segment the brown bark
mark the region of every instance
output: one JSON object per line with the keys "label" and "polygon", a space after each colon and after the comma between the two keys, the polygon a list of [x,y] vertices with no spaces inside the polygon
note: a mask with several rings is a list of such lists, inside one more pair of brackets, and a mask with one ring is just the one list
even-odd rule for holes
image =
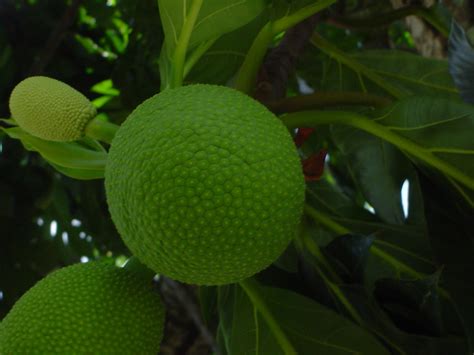
{"label": "brown bark", "polygon": [[269,51],[261,68],[258,76],[256,90],[254,96],[257,100],[263,103],[276,100],[282,98],[286,95],[286,91],[289,79],[294,70],[296,61],[303,51],[309,40],[313,32],[319,18],[319,14],[316,14],[288,30],[281,42],[277,47]]}
{"label": "brown bark", "polygon": [[188,355],[193,355],[220,354],[213,335],[203,322],[198,304],[196,293],[197,288],[192,286],[179,283],[165,277],[161,277],[160,285],[160,289],[166,309],[166,319],[164,335],[160,350],[160,355],[175,355],[179,354]]}

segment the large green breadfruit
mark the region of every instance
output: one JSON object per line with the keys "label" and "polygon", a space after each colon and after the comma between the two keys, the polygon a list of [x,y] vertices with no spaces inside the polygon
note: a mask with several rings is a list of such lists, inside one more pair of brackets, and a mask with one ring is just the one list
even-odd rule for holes
{"label": "large green breadfruit", "polygon": [[22,129],[34,136],[47,140],[56,141],[72,141],[77,140],[84,136],[86,125],[96,116],[96,110],[90,101],[78,91],[63,82],[48,77],[40,76],[34,76],[25,79],[16,86],[11,94],[9,104],[12,117]]}
{"label": "large green breadfruit", "polygon": [[187,283],[211,285],[236,282],[257,273],[276,260],[296,234],[303,208],[305,186],[299,157],[290,134],[280,120],[258,102],[235,90],[214,85],[191,85],[165,91],[145,101],[130,115],[118,131],[112,143],[105,175],[106,194],[112,218],[121,236],[134,255],[156,272]]}
{"label": "large green breadfruit", "polygon": [[9,313],[0,324],[0,354],[157,354],[163,333],[164,309],[159,295],[154,288],[151,279],[147,278],[135,271],[116,267],[112,263],[98,261],[66,267],[55,271],[39,282],[20,298]]}

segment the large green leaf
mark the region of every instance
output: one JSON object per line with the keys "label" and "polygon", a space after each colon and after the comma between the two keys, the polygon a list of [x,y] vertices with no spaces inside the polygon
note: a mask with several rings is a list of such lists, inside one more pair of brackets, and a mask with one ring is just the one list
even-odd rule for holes
{"label": "large green leaf", "polygon": [[449,73],[447,61],[424,57],[406,52],[394,50],[365,50],[350,54],[340,51],[337,47],[318,36],[314,36],[312,41],[315,46],[322,50],[324,55],[314,49],[308,53],[300,70],[304,77],[313,87],[324,90],[361,91],[389,95],[399,98],[414,95],[438,95],[447,96],[458,99],[459,95]]}
{"label": "large green leaf", "polygon": [[277,355],[284,354],[265,322],[256,311],[250,300],[242,289],[237,285],[227,286],[219,287],[219,330],[222,335],[222,341],[219,345],[222,350],[227,354],[232,355],[246,355],[264,353],[269,353]]}
{"label": "large green leaf", "polygon": [[390,130],[410,139],[442,159],[462,170],[469,176],[474,176],[474,140],[472,136],[474,129],[474,106],[444,98],[434,97],[412,97],[397,102],[392,106],[375,115],[375,120]]}
{"label": "large green leaf", "polygon": [[[391,107],[381,111],[374,115],[376,122],[385,126],[385,128],[418,144],[424,150],[432,154],[441,160],[456,168],[467,176],[474,177],[474,140],[472,136],[474,129],[474,106],[440,97],[412,97],[398,101]],[[472,191],[466,190],[465,196],[473,206]],[[459,189],[462,187],[456,184]]]}
{"label": "large green leaf", "polygon": [[454,85],[448,70],[448,61],[425,57],[408,52],[388,50],[370,50],[362,53],[353,55],[352,58],[393,84],[404,90],[409,94],[423,95],[426,94],[437,94],[447,96],[458,97],[458,92]]}
{"label": "large green leaf", "polygon": [[344,158],[343,163],[348,169],[355,183],[362,192],[365,198],[374,208],[377,215],[387,223],[396,224],[405,224],[405,219],[401,196],[401,189],[405,180],[416,174],[409,160],[397,149],[393,145],[365,132],[346,126],[332,126],[332,135],[334,143]]}
{"label": "large green leaf", "polygon": [[235,74],[242,63],[255,37],[266,22],[268,21],[266,12],[262,14],[246,25],[222,36],[217,40],[193,67],[186,79],[191,82],[195,82],[217,84],[226,84]]}
{"label": "large green leaf", "polygon": [[162,87],[167,87],[171,79],[173,68],[178,63],[174,57],[177,47],[184,46],[182,55],[199,46],[204,46],[197,49],[197,60],[213,42],[221,36],[247,24],[259,15],[266,6],[265,0],[204,0],[198,11],[197,16],[193,18],[192,11],[196,1],[176,0],[159,0],[158,2],[165,38],[164,46],[160,58],[160,68]]}
{"label": "large green leaf", "polygon": [[[232,31],[246,24],[255,18],[264,9],[266,5],[264,0],[205,0],[202,5],[192,31],[191,37],[189,41],[188,49],[192,49],[198,44]],[[192,5],[193,1],[179,0],[158,0],[159,8],[165,34],[166,44],[168,51],[172,51],[177,45],[181,32],[186,21],[189,10]]]}
{"label": "large green leaf", "polygon": [[[265,302],[267,308],[290,342],[299,354],[380,354],[388,354],[387,350],[369,333],[331,310],[310,299],[288,290],[260,286],[256,284],[255,288],[261,300]],[[283,354],[274,335],[270,330],[266,320],[252,302],[244,290],[237,285],[220,287],[220,309],[221,320],[220,329],[223,334],[224,344],[227,354],[245,355],[250,354]]]}

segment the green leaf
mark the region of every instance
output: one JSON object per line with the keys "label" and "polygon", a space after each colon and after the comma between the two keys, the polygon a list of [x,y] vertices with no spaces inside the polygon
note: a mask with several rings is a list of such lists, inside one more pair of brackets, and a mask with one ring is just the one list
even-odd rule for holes
{"label": "green leaf", "polygon": [[[450,334],[442,336],[433,336],[415,331],[411,327],[410,331],[406,330],[401,330],[392,320],[379,304],[366,289],[361,286],[355,285],[340,285],[340,289],[345,295],[349,301],[357,307],[358,312],[363,318],[367,328],[384,340],[390,347],[393,354],[401,354],[405,355],[418,354],[443,355],[449,353],[458,354],[462,354],[466,353],[466,341],[460,336],[454,336]],[[447,306],[445,311],[452,311],[448,304],[442,304]]]}
{"label": "green leaf", "polygon": [[343,126],[332,126],[331,129],[333,141],[343,158],[343,163],[348,169],[355,183],[359,188],[370,205],[374,208],[377,215],[387,223],[396,224],[404,224],[405,220],[401,196],[401,189],[404,182],[410,177],[417,174],[410,162],[396,147],[377,137],[351,127]]}
{"label": "green leaf", "polygon": [[250,300],[242,289],[237,285],[219,287],[218,291],[219,307],[219,316],[220,322],[218,328],[221,334],[220,348],[225,349],[226,353],[230,355],[239,355],[262,354],[266,353],[278,355],[285,355],[282,351],[262,317],[257,313]]}
{"label": "green leaf", "polygon": [[[252,20],[262,12],[266,5],[264,0],[207,0],[203,2],[189,41],[188,49],[192,49],[201,43],[232,31],[246,24]],[[158,0],[164,30],[167,50],[172,53],[177,44],[186,19],[187,13],[193,1],[177,0]]]}
{"label": "green leaf", "polygon": [[[325,54],[323,55],[315,51],[310,51],[302,65],[301,71],[307,81],[315,88],[324,90],[359,91],[380,94],[388,94],[397,98],[415,95],[440,95],[459,100],[459,95],[450,75],[447,61],[424,57],[406,52],[394,50],[366,50],[348,54],[340,50],[335,46],[319,36],[314,36],[311,42]],[[323,67],[317,67],[319,62]]]}
{"label": "green leaf", "polygon": [[[441,160],[453,166],[466,175],[472,177],[474,176],[474,140],[471,135],[474,130],[474,106],[440,97],[412,97],[396,102],[393,106],[373,115],[376,122],[383,125],[391,131],[405,137],[418,144],[424,150],[432,154]],[[474,201],[467,190],[465,197],[474,207]],[[455,185],[460,189],[460,185]]]}
{"label": "green leaf", "polygon": [[[333,229],[324,221],[327,219],[349,231],[363,235],[371,235],[375,237],[371,250],[372,254],[368,260],[372,267],[366,268],[371,271],[366,282],[370,285],[380,277],[399,277],[406,274],[407,268],[414,269],[407,274],[413,276],[418,272],[433,273],[434,269],[433,254],[430,243],[422,226],[414,225],[399,225],[385,223],[375,216],[359,206],[336,186],[324,179],[317,182],[308,184],[308,197],[307,201],[315,210],[319,211],[321,220],[319,229],[325,228],[331,232],[333,238],[342,233],[334,233]],[[311,232],[311,237],[316,238],[315,233]]]}
{"label": "green leaf", "polygon": [[216,84],[226,84],[236,73],[243,61],[255,37],[263,26],[267,21],[266,12],[262,14],[244,26],[222,36],[218,39],[193,67],[186,79],[192,82]]}
{"label": "green leaf", "polygon": [[107,158],[107,154],[98,143],[92,143],[87,139],[82,142],[57,142],[47,141],[33,136],[27,133],[18,127],[14,127],[6,129],[2,128],[11,138],[19,139],[27,150],[38,152],[46,160],[61,172],[68,176],[80,179],[96,179],[103,178]]}
{"label": "green leaf", "polygon": [[54,167],[57,171],[64,175],[74,179],[83,180],[87,180],[102,179],[105,177],[104,170],[96,170],[80,169],[70,168],[58,165],[46,159],[50,165]]}
{"label": "green leaf", "polygon": [[406,137],[420,145],[443,160],[447,161],[470,176],[474,176],[474,140],[471,135],[474,130],[474,106],[439,97],[413,97],[396,102],[393,106],[374,115],[376,121],[392,131]]}
{"label": "green leaf", "polygon": [[[367,354],[388,354],[387,350],[369,333],[331,310],[310,299],[288,290],[260,286],[256,284],[255,289],[260,299],[264,301],[268,310],[299,354],[352,354],[356,353]],[[267,322],[258,309],[251,301],[245,292],[237,285],[223,287],[219,289],[221,322],[220,327],[223,334],[224,344],[228,354],[283,354],[276,341],[274,334],[270,332]]]}
{"label": "green leaf", "polygon": [[164,49],[160,56],[160,68],[162,83],[162,87],[168,87],[173,79],[173,70],[184,70],[184,68],[175,68],[183,65],[179,62],[186,58],[176,58],[176,55],[186,57],[186,53],[200,45],[209,41],[214,41],[221,36],[247,24],[259,15],[264,9],[266,5],[264,0],[210,0],[202,1],[202,5],[198,9],[198,14],[191,13],[194,2],[183,0],[158,0],[165,37]]}
{"label": "green leaf", "polygon": [[458,98],[459,93],[455,86],[449,73],[448,64],[446,60],[429,58],[407,52],[388,50],[370,50],[353,55],[352,58],[393,84],[405,91],[409,95],[438,95],[449,96],[452,98]]}

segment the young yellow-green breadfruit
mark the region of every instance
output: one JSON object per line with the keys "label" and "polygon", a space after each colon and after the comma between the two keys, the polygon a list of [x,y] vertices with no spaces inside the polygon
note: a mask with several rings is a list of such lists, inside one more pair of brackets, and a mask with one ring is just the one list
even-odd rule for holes
{"label": "young yellow-green breadfruit", "polygon": [[105,174],[106,193],[112,218],[121,236],[134,255],[156,272],[187,283],[210,285],[223,284],[240,281],[260,271],[276,260],[296,234],[303,208],[305,185],[299,157],[289,132],[279,119],[258,102],[233,89],[210,85],[192,85],[165,91],[149,99],[136,108],[120,128],[112,142]]}
{"label": "young yellow-green breadfruit", "polygon": [[82,94],[70,86],[60,81],[48,77],[40,76],[34,76],[26,79],[19,83],[14,89],[11,94],[9,104],[12,117],[22,129],[34,136],[47,140],[56,141],[73,141],[81,138],[84,134],[85,128],[89,121],[93,119],[96,115],[96,111],[91,102]]}
{"label": "young yellow-green breadfruit", "polygon": [[136,271],[117,267],[109,262],[97,261],[66,267],[54,272],[39,282],[20,298],[9,313],[0,324],[0,354],[158,354],[163,331],[164,317],[164,308],[150,278],[146,278]]}

